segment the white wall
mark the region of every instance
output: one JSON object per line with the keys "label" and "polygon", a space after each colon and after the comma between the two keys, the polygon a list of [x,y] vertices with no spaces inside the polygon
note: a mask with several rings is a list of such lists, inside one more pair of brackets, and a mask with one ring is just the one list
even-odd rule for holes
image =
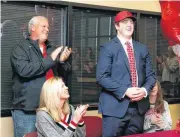
{"label": "white wall", "polygon": [[0,137],[14,137],[14,129],[13,124],[12,117],[2,117],[4,118],[0,118]]}
{"label": "white wall", "polygon": [[128,9],[139,10],[146,11],[157,12],[161,12],[159,1],[160,0],[62,0],[65,1],[78,3],[89,4],[103,6],[113,7],[120,8]]}

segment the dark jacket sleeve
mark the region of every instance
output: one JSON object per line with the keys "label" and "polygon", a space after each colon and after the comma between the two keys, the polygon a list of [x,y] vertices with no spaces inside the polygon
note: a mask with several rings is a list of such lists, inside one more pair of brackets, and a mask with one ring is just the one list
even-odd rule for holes
{"label": "dark jacket sleeve", "polygon": [[63,62],[58,62],[58,67],[57,72],[58,70],[58,76],[64,77],[63,78],[66,85],[68,82],[68,77],[71,72],[71,66],[69,62],[70,61],[67,61]]}
{"label": "dark jacket sleeve", "polygon": [[127,87],[124,85],[120,83],[118,83],[111,78],[111,73],[113,57],[113,53],[111,53],[107,48],[106,49],[107,45],[104,45],[100,47],[100,53],[98,62],[96,70],[96,79],[99,85],[103,87],[104,89],[109,91],[113,94],[119,99],[121,99],[124,95],[128,87]]}
{"label": "dark jacket sleeve", "polygon": [[65,61],[67,62],[59,62],[58,64],[58,68],[59,72],[58,70],[59,75],[63,75],[65,73],[70,73],[71,71],[71,66],[69,62],[70,61]]}
{"label": "dark jacket sleeve", "polygon": [[24,49],[19,46],[15,46],[12,51],[10,58],[11,63],[13,68],[16,72],[17,73],[22,77],[31,78],[42,74],[46,72],[47,70],[55,65],[55,60],[54,62],[50,56],[48,56],[45,58],[40,58],[39,60],[35,61],[31,61],[29,57],[25,51]]}

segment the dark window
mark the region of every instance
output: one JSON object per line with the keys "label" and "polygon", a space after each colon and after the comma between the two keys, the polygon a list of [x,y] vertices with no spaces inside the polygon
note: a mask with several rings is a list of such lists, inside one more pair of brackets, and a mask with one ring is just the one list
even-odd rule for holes
{"label": "dark window", "polygon": [[95,78],[97,60],[99,49],[100,44],[104,43],[109,41],[112,33],[112,30],[111,21],[114,14],[109,14],[97,11],[93,11],[88,9],[86,10],[77,9],[73,9],[73,33],[72,46],[73,50],[72,61],[72,67],[73,71],[72,76],[72,81],[71,102],[76,104],[77,103],[97,103],[98,101],[100,91],[100,87],[96,84],[96,76]]}

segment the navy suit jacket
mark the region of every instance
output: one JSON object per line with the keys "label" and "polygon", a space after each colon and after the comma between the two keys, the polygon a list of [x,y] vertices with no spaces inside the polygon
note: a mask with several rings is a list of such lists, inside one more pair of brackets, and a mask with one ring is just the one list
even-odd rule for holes
{"label": "navy suit jacket", "polygon": [[[128,88],[133,86],[132,85],[129,65],[128,58],[120,41],[116,36],[114,39],[113,39],[109,42],[101,46],[100,47],[100,51],[96,72],[96,79],[98,83],[102,88],[102,90],[100,94],[99,103],[99,112],[103,114],[104,115],[118,117],[120,118],[124,116],[128,108],[128,107],[130,100],[127,96],[123,96]],[[147,46],[143,45],[138,42],[133,40],[132,43],[133,43],[133,47],[135,54],[136,66],[138,78],[138,87],[144,87],[147,91],[148,95],[152,89],[155,84],[155,75],[152,69],[152,65],[149,53],[148,54]],[[144,114],[149,108],[149,101],[148,97],[147,97],[137,102],[138,104],[138,109],[140,113],[140,114]]]}

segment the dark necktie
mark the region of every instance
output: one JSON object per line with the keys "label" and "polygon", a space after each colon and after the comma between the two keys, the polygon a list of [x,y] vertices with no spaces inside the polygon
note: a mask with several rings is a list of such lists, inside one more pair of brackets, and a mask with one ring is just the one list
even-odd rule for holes
{"label": "dark necktie", "polygon": [[129,63],[131,75],[132,83],[132,87],[137,87],[137,80],[136,67],[134,55],[134,53],[131,45],[130,42],[126,42],[125,44],[127,47],[127,51]]}

